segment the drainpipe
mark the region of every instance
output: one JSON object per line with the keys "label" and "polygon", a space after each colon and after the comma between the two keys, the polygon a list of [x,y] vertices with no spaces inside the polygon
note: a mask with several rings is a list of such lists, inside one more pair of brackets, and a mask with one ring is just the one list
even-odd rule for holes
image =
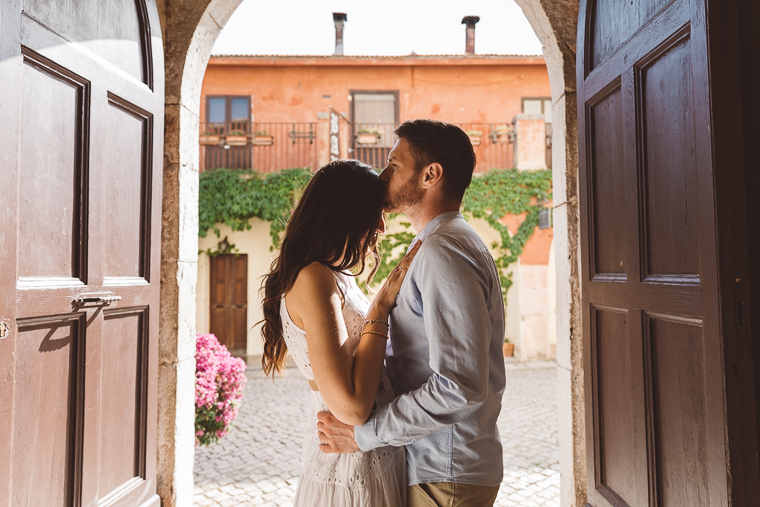
{"label": "drainpipe", "polygon": [[466,24],[466,48],[465,52],[467,55],[471,55],[475,54],[475,26],[480,20],[480,16],[465,16],[462,20],[462,24]]}
{"label": "drainpipe", "polygon": [[341,56],[344,54],[343,47],[343,36],[344,22],[347,21],[347,13],[334,12],[333,16],[335,27],[335,32],[336,38],[334,55]]}

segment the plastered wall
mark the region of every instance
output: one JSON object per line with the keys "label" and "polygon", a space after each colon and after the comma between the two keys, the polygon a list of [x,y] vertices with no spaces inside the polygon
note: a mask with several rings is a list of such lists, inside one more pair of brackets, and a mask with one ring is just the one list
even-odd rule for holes
{"label": "plastered wall", "polygon": [[[399,119],[429,118],[458,123],[510,122],[515,115],[522,112],[522,97],[551,97],[548,75],[543,58],[495,59],[482,58],[423,60],[340,59],[341,66],[332,58],[296,59],[211,57],[204,79],[202,90],[202,105],[207,95],[231,95],[252,96],[254,122],[316,121],[316,112],[326,111],[331,107],[350,116],[349,94],[353,90],[384,90],[399,91]],[[205,107],[201,107],[201,121],[205,121]]]}
{"label": "plastered wall", "polygon": [[[550,359],[553,344],[556,348],[556,335],[550,317],[553,313],[549,273],[554,266],[517,263],[510,268],[513,272],[513,284],[507,295],[506,317],[507,321],[507,336],[516,346],[516,357],[527,360]],[[252,229],[245,231],[234,231],[222,224],[218,224],[220,238],[211,231],[205,238],[199,238],[199,249],[215,251],[220,240],[225,238],[236,247],[237,253],[248,254],[248,306],[247,310],[248,329],[247,352],[248,356],[260,356],[263,351],[260,324],[256,324],[262,319],[260,286],[277,252],[270,251],[269,223],[254,217],[250,222]],[[204,253],[198,256],[198,279],[197,286],[196,327],[199,332],[208,332],[210,328],[210,257]],[[469,222],[489,247],[493,256],[500,254],[490,246],[501,243],[499,233],[484,220],[468,217]],[[400,232],[405,228],[400,224],[408,219],[401,215],[388,222],[388,233]],[[391,255],[395,256],[400,252],[394,251]]]}

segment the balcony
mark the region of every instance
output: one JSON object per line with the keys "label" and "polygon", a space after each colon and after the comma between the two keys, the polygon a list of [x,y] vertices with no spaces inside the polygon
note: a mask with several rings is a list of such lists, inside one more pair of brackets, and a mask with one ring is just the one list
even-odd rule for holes
{"label": "balcony", "polygon": [[317,170],[317,124],[305,122],[270,123],[228,122],[226,123],[204,123],[200,124],[201,169],[223,168],[249,169],[253,168],[261,172],[268,173],[291,167],[308,167]]}
{"label": "balcony", "polygon": [[[262,123],[256,122],[202,123],[200,127],[201,169],[226,168],[253,169],[266,173],[294,167],[310,167],[313,171],[333,158],[354,158],[377,168],[384,167],[389,153],[397,139],[394,132],[398,124],[366,124],[350,123],[334,114],[330,121]],[[510,168],[515,166],[515,150],[516,136],[513,123],[507,121],[498,123],[468,123],[458,124],[468,135],[475,151],[477,163],[475,173],[482,173],[494,168]]]}
{"label": "balcony", "polygon": [[[468,134],[476,155],[476,164],[475,172],[484,172],[493,168],[510,168],[514,166],[514,154],[513,150],[515,137],[512,123],[504,122],[499,124],[491,123],[470,123],[456,124]],[[352,126],[352,145],[349,149],[349,156],[362,161],[374,167],[385,167],[387,156],[396,140],[394,132],[398,124],[356,124]]]}

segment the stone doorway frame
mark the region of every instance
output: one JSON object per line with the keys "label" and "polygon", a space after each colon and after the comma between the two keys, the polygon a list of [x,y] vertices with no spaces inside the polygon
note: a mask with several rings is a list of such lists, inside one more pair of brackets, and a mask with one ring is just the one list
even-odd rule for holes
{"label": "stone doorway frame", "polygon": [[[242,0],[166,0],[158,3],[163,35],[166,79],[161,258],[161,296],[159,341],[157,489],[164,507],[191,507],[193,500],[195,341],[195,319],[198,239],[198,177],[199,147],[198,132],[202,81],[213,45],[222,29]],[[516,0],[542,43],[550,80],[553,106],[553,159],[554,213],[557,295],[557,344],[561,503],[562,507],[581,507],[586,503],[585,440],[581,326],[579,217],[577,194],[578,159],[577,154],[576,49],[578,0]]]}

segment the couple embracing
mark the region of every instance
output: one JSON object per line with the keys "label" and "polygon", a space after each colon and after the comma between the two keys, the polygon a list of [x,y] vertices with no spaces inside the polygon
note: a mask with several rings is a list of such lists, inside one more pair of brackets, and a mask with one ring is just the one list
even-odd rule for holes
{"label": "couple embracing", "polygon": [[[374,507],[493,506],[502,477],[502,449],[496,425],[505,384],[505,373],[501,350],[504,333],[504,308],[497,269],[487,247],[459,212],[463,195],[472,178],[476,158],[470,140],[458,126],[430,120],[405,121],[395,132],[399,139],[388,156],[388,165],[379,176],[368,166],[352,160],[333,161],[314,174],[288,224],[279,254],[264,282],[264,369],[268,374],[283,369],[288,352],[308,381],[312,392],[312,410],[307,426],[295,506]],[[363,270],[368,255],[377,256],[377,236],[386,230],[382,211],[406,214],[417,234],[408,251],[370,303],[360,291],[352,273]]]}

